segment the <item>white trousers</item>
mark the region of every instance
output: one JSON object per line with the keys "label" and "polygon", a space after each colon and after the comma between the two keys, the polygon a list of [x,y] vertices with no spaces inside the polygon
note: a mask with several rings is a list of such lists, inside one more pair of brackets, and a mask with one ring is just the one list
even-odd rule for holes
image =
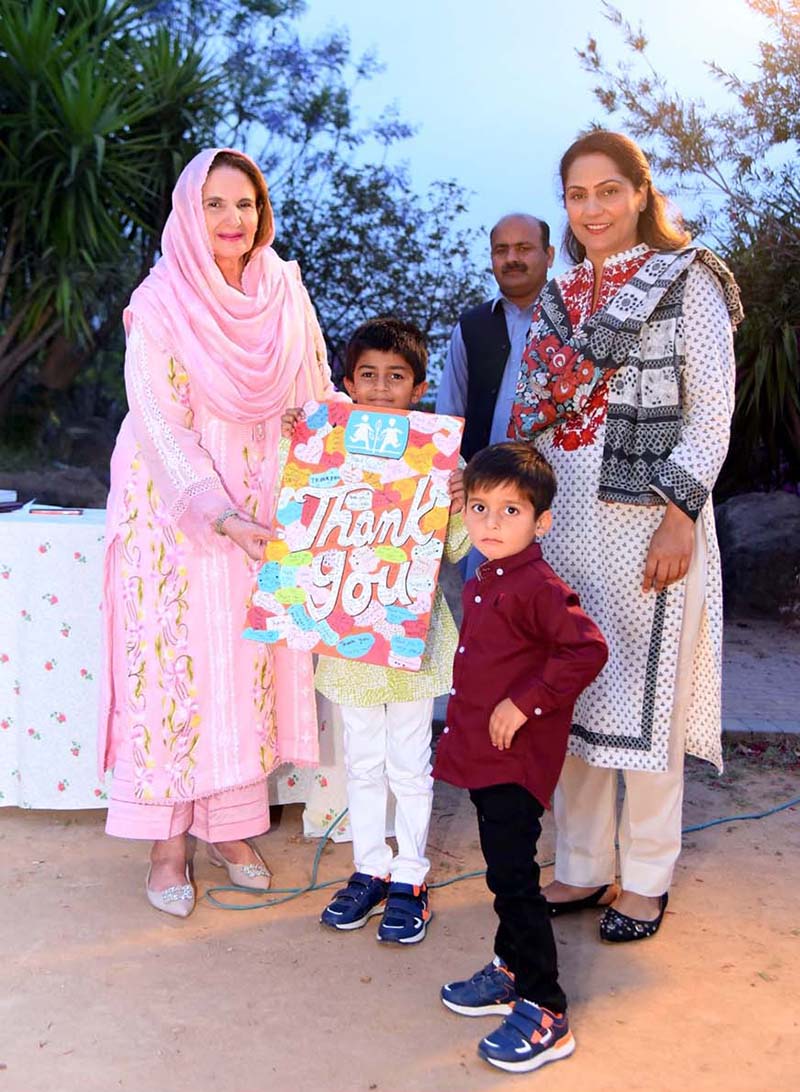
{"label": "white trousers", "polygon": [[[433,712],[433,698],[373,706],[340,706],[344,728],[344,747],[349,813],[356,871],[375,876],[391,876],[392,881],[416,885],[423,883],[431,864],[425,854],[433,800],[433,780],[431,774],[431,728]],[[398,851],[395,857],[386,840],[386,822],[389,789],[395,799],[395,829]]]}
{"label": "white trousers", "polygon": [[[621,770],[625,791],[618,831],[621,883],[624,890],[653,897],[668,891],[681,846],[686,716],[691,697],[692,665],[705,599],[706,573],[705,535],[701,519],[697,521],[693,556],[686,579],[686,595],[679,648],[668,752],[668,764],[666,772]],[[553,809],[556,826],[556,854],[555,879],[563,883],[583,887],[597,887],[614,881],[618,770],[591,766],[575,756],[567,756],[554,797]]]}

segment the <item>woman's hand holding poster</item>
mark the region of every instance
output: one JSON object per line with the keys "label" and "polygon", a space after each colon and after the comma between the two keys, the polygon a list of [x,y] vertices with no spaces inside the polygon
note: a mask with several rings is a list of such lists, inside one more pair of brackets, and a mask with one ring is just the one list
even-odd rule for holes
{"label": "woman's hand holding poster", "polygon": [[406,412],[334,402],[305,405],[305,418],[295,426],[289,456],[282,478],[275,523],[277,537],[268,544],[247,617],[244,637],[327,655],[414,671],[421,665],[449,516],[448,479],[457,465],[463,424],[462,419],[414,411]]}

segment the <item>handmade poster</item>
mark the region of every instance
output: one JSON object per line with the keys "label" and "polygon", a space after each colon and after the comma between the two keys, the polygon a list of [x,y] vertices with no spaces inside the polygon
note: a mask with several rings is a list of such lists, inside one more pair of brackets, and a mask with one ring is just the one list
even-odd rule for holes
{"label": "handmade poster", "polygon": [[338,402],[305,404],[305,419],[297,423],[281,482],[275,523],[279,537],[268,543],[247,617],[244,637],[345,659],[415,671],[420,669],[449,515],[448,478],[458,462],[463,420],[449,416],[377,408]]}

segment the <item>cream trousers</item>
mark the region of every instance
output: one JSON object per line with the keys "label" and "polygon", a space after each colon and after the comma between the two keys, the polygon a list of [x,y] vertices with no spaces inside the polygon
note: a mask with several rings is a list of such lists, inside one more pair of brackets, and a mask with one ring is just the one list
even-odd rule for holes
{"label": "cream trousers", "polygon": [[[573,755],[566,759],[554,797],[553,806],[556,829],[555,879],[563,883],[583,887],[597,887],[615,881],[615,836],[618,832],[621,883],[624,890],[647,896],[658,896],[669,889],[681,845],[686,713],[691,697],[692,663],[705,600],[707,558],[704,527],[700,518],[696,523],[694,550],[686,580],[686,596],[682,623],[668,751],[668,768],[664,773],[592,767]],[[624,782],[624,799],[617,829],[617,790],[620,771]]]}

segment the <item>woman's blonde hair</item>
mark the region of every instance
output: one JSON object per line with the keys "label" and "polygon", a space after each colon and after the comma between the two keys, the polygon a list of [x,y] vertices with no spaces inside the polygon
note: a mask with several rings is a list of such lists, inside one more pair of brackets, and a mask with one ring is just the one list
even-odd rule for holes
{"label": "woman's blonde hair", "polygon": [[[612,159],[620,172],[637,189],[645,187],[646,205],[638,220],[638,239],[656,251],[673,251],[686,246],[692,238],[685,229],[679,213],[677,217],[669,215],[667,199],[653,184],[650,166],[643,152],[635,142],[625,135],[605,130],[592,130],[579,138],[569,147],[561,159],[559,169],[563,197],[569,168],[579,157],[592,154],[602,154]],[[583,261],[587,252],[567,224],[562,247],[574,262]]]}

